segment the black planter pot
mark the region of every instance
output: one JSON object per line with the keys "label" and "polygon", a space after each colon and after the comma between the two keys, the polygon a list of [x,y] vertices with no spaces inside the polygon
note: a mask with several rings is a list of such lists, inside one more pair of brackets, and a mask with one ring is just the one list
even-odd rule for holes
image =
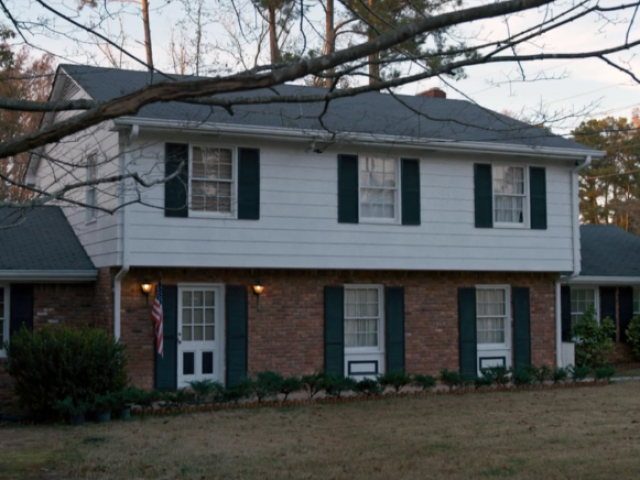
{"label": "black planter pot", "polygon": [[99,423],[106,423],[110,422],[111,418],[111,412],[109,411],[107,412],[96,412],[96,422]]}
{"label": "black planter pot", "polygon": [[80,426],[84,425],[85,421],[85,416],[84,412],[79,414],[70,416],[70,424],[73,426]]}
{"label": "black planter pot", "polygon": [[129,407],[124,407],[118,411],[118,418],[121,420],[129,420],[131,417],[131,408]]}

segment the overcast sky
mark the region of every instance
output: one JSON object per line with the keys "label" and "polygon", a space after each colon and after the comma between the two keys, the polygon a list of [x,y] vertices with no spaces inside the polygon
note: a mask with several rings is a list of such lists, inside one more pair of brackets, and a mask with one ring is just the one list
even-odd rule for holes
{"label": "overcast sky", "polygon": [[[523,65],[526,82],[520,81],[521,73],[519,66],[514,64],[497,64],[468,68],[468,78],[462,80],[434,79],[401,87],[400,92],[414,94],[437,85],[445,90],[449,98],[465,98],[497,111],[507,110],[531,116],[533,112],[543,110],[553,117],[568,117],[565,121],[553,125],[554,132],[567,135],[581,120],[592,117],[623,116],[630,118],[632,109],[640,104],[640,87],[628,76],[596,59],[535,62]],[[5,1],[16,20],[34,22],[30,33],[25,33],[29,42],[58,56],[58,62],[87,63],[109,66],[106,58],[91,39],[61,19],[51,20],[52,15],[32,0]],[[595,22],[592,18],[569,24],[527,46],[519,47],[518,53],[549,52],[574,52],[604,48],[622,42],[628,33],[631,40],[640,37],[640,29],[635,25],[627,32],[628,22],[614,23]],[[151,18],[155,64],[171,72],[171,63],[168,51],[172,31],[176,31],[178,20],[185,16],[179,1],[151,0],[152,13]],[[142,25],[137,4],[112,1],[108,7],[113,14],[110,20],[102,22],[96,29],[114,40],[120,33],[122,25],[127,36],[126,49],[144,59]],[[507,31],[506,19],[493,19],[479,24],[468,25],[456,33],[467,38],[496,39]],[[206,42],[227,46],[229,39],[220,23],[233,24],[233,17],[223,12],[216,12],[207,31]],[[86,25],[96,21],[96,14],[90,8],[78,13],[76,0],[50,0],[48,4]],[[523,14],[509,17],[508,27],[512,33],[530,25],[568,2],[556,2],[551,10]],[[640,61],[630,52],[615,54],[611,58],[640,73]],[[235,63],[235,55],[218,51],[215,62]],[[245,16],[255,26],[260,22],[249,5],[244,5]],[[317,20],[321,31],[321,12],[312,10],[309,17]],[[36,25],[43,19],[50,19],[47,28],[41,28]],[[313,34],[311,25],[304,25],[305,33]],[[134,62],[126,61],[125,66],[138,68]],[[571,114],[583,112],[586,107],[588,116]],[[472,0],[464,6],[485,2]],[[6,16],[2,22],[9,26]],[[619,4],[605,1],[600,4]],[[618,20],[626,20],[621,14]]]}

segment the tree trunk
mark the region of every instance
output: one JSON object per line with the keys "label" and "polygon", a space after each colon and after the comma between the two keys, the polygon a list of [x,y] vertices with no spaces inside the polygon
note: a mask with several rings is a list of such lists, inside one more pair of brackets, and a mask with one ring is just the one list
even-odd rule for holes
{"label": "tree trunk", "polygon": [[153,64],[152,49],[150,29],[149,12],[149,0],[141,0],[142,6],[143,21],[144,27],[145,41],[146,59],[149,70],[153,72]]}
{"label": "tree trunk", "polygon": [[[325,54],[328,55],[334,53],[335,49],[336,34],[334,24],[334,0],[326,0],[326,33]],[[326,72],[328,76],[325,80],[325,87],[330,89],[335,79],[331,76],[335,74],[335,68],[331,68]]]}
{"label": "tree trunk", "polygon": [[[369,55],[369,84],[372,85],[379,83],[380,79],[379,52]],[[369,27],[368,41],[370,42],[374,40],[376,36],[373,27]],[[374,0],[368,0],[368,4],[371,11],[373,8]],[[370,17],[370,22],[373,23],[373,16]]]}
{"label": "tree trunk", "polygon": [[277,64],[281,62],[279,49],[277,43],[276,20],[276,11],[275,6],[269,5],[268,9],[269,19],[270,50],[271,62],[273,65]]}

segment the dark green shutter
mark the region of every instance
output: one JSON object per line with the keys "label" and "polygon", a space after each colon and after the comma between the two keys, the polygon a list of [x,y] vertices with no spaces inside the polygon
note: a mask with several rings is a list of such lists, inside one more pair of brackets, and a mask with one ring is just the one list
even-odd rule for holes
{"label": "dark green shutter", "polygon": [[627,341],[627,336],[626,332],[633,317],[633,287],[619,287],[618,291],[619,307],[619,317],[620,339],[625,342]]}
{"label": "dark green shutter", "polygon": [[530,221],[531,229],[547,229],[547,209],[546,186],[546,169],[543,167],[530,167],[529,171],[530,181],[530,205],[531,217]]}
{"label": "dark green shutter", "polygon": [[33,330],[34,306],[34,290],[33,285],[27,284],[13,284],[9,287],[10,307],[9,317],[10,315],[9,338],[23,327]]}
{"label": "dark green shutter", "polygon": [[338,156],[338,223],[358,223],[359,219],[359,198],[358,155],[346,155],[342,154]]}
{"label": "dark green shutter", "polygon": [[475,377],[477,374],[477,336],[476,313],[476,289],[472,287],[467,288],[458,288],[458,295],[459,325],[459,361],[460,373],[468,377]]}
{"label": "dark green shutter", "polygon": [[[599,291],[600,297],[600,321],[601,321],[608,317],[614,322],[614,325],[616,325],[616,320],[617,316],[616,311],[616,287],[600,287]],[[616,339],[616,332],[614,331],[611,337],[615,342]]]}
{"label": "dark green shutter", "polygon": [[514,340],[514,366],[516,369],[529,366],[531,365],[531,345],[530,312],[530,292],[529,288],[523,287],[515,287],[512,289],[513,299]]}
{"label": "dark green shutter", "polygon": [[493,228],[493,195],[492,172],[491,164],[474,164],[474,187],[475,209],[475,224],[476,228]]}
{"label": "dark green shutter", "polygon": [[571,342],[573,337],[571,330],[571,290],[569,286],[561,286],[561,310],[562,342]]}
{"label": "dark green shutter", "polygon": [[398,286],[396,287],[385,287],[385,309],[386,313],[385,318],[386,323],[385,327],[386,339],[386,371],[405,370],[405,349],[404,326],[404,287]]}
{"label": "dark green shutter", "polygon": [[332,374],[344,376],[344,288],[337,286],[325,286],[325,322],[324,329],[325,371]]}
{"label": "dark green shutter", "polygon": [[421,221],[420,180],[420,175],[419,160],[415,159],[401,159],[401,187],[402,225],[420,225]]}
{"label": "dark green shutter", "polygon": [[[162,289],[163,299],[163,357],[155,353],[155,389],[162,391],[172,391],[177,389],[177,352],[178,304],[178,287],[174,285],[163,285]],[[154,338],[153,343],[153,351],[156,352]]]}
{"label": "dark green shutter", "polygon": [[258,220],[260,217],[260,150],[251,148],[238,148],[238,219]]}
{"label": "dark green shutter", "polygon": [[165,216],[170,217],[188,217],[188,189],[189,167],[189,144],[165,143],[165,176],[167,177],[174,174],[180,167],[181,163],[183,165],[176,177],[165,182]]}
{"label": "dark green shutter", "polygon": [[244,286],[226,286],[226,295],[227,327],[226,362],[226,383],[228,388],[237,385],[243,378],[247,377],[248,371],[248,307],[247,288]]}

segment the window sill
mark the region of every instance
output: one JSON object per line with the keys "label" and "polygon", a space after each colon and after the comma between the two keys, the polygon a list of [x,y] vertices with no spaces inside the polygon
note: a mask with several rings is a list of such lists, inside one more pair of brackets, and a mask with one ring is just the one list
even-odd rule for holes
{"label": "window sill", "polygon": [[515,229],[528,229],[528,226],[523,223],[506,223],[494,222],[494,228]]}
{"label": "window sill", "polygon": [[345,347],[344,349],[345,353],[350,354],[378,354],[382,353],[382,349],[378,347]]}
{"label": "window sill", "polygon": [[380,220],[369,218],[360,218],[358,223],[360,224],[379,225],[402,225],[400,221],[398,219]]}
{"label": "window sill", "polygon": [[506,344],[488,344],[490,343],[483,344],[479,344],[481,343],[477,344],[477,349],[480,350],[492,350],[507,349],[511,348]]}
{"label": "window sill", "polygon": [[196,218],[219,219],[237,219],[236,215],[232,213],[231,214],[227,213],[205,212],[189,210],[189,218]]}

